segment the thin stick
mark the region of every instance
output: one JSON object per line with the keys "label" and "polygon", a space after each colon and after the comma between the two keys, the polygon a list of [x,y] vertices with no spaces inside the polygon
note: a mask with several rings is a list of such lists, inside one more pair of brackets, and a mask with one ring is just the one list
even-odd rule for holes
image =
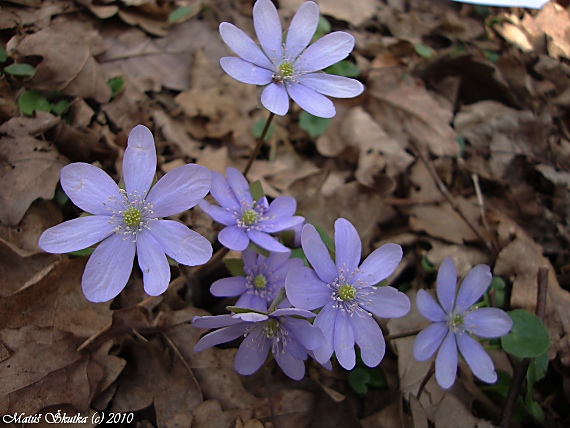
{"label": "thin stick", "polygon": [[[518,395],[526,376],[531,359],[525,358],[513,366],[513,376],[506,399],[499,426],[501,428],[509,428]],[[548,268],[540,267],[537,273],[537,300],[535,313],[543,322],[546,308],[546,297],[548,285]]]}
{"label": "thin stick", "polygon": [[487,223],[485,213],[485,207],[482,193],[480,188],[478,175],[474,172],[471,176],[474,186],[477,198],[478,203],[480,208],[482,222],[486,230],[489,231],[490,229],[488,224]]}
{"label": "thin stick", "polygon": [[422,393],[426,386],[428,382],[434,374],[435,372],[435,361],[432,361],[432,362],[428,371],[424,377],[420,385],[417,393],[416,396],[419,402]]}
{"label": "thin stick", "polygon": [[440,191],[446,198],[453,208],[461,217],[487,247],[491,251],[495,252],[494,244],[487,240],[480,231],[463,212],[447,188],[447,187],[439,177],[433,166],[423,154],[415,145],[412,141],[412,148],[415,153],[422,161],[428,170],[428,171],[436,183],[437,186]]}
{"label": "thin stick", "polygon": [[260,136],[258,140],[255,148],[251,155],[245,168],[244,167],[243,175],[246,176],[250,169],[262,146],[266,135],[270,125],[275,115],[272,111],[267,120]]}
{"label": "thin stick", "polygon": [[393,340],[401,338],[409,337],[417,335],[420,331],[423,331],[420,329],[413,331],[395,334],[387,335],[385,336],[385,340]]}

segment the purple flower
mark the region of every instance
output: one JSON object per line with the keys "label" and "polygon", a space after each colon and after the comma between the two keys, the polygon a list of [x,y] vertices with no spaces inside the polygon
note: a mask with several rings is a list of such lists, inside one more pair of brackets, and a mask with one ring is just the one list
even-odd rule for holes
{"label": "purple flower", "polygon": [[328,34],[307,47],[315,33],[319,18],[319,7],[312,1],[304,2],[292,20],[284,44],[282,42],[282,28],[276,8],[270,0],[257,0],[253,8],[253,16],[254,26],[261,48],[241,30],[229,23],[223,22],[219,28],[223,40],[239,57],[225,57],[220,60],[221,67],[234,79],[248,84],[267,85],[261,95],[261,102],[270,111],[278,115],[285,115],[289,108],[289,96],[302,108],[313,115],[325,118],[333,117],[336,113],[333,103],[324,95],[339,98],[352,98],[362,93],[363,85],[356,80],[320,72],[323,69],[347,57],[354,47],[354,38],[349,34],[341,31]]}
{"label": "purple flower", "polygon": [[67,253],[83,249],[99,243],[86,265],[82,280],[83,291],[87,299],[93,302],[103,302],[115,298],[126,285],[132,270],[134,255],[138,253],[138,262],[143,274],[144,288],[149,295],[159,295],[167,289],[170,279],[170,270],[166,255],[182,264],[193,266],[205,263],[210,259],[212,252],[211,244],[203,237],[179,222],[158,219],[176,214],[191,208],[204,198],[211,186],[211,172],[200,165],[184,165],[169,172],[151,188],[156,171],[156,155],[153,136],[146,126],[138,125],[130,132],[123,160],[123,167],[125,190],[119,188],[115,182],[101,169],[87,163],[72,163],[61,170],[61,184],[64,191],[74,204],[91,215],[67,221],[45,231],[39,239],[39,245],[44,251],[54,253]]}
{"label": "purple flower", "polygon": [[239,276],[221,279],[214,282],[211,286],[210,290],[213,295],[221,297],[226,296],[241,296],[234,306],[262,311],[266,311],[279,291],[284,285],[286,275],[292,268],[302,266],[304,262],[298,258],[290,258],[290,252],[277,253],[273,252],[267,257],[256,254],[252,249],[246,249],[242,254],[246,276]]}
{"label": "purple flower", "polygon": [[335,236],[336,264],[332,260],[328,250],[314,227],[308,223],[302,231],[302,247],[308,260],[314,269],[303,267],[292,269],[286,279],[285,285],[288,299],[293,306],[309,310],[323,307],[315,319],[314,325],[321,328],[327,341],[323,346],[313,352],[318,362],[328,361],[334,351],[339,362],[344,368],[350,370],[355,366],[355,342],[360,347],[362,360],[369,368],[380,364],[385,352],[385,343],[380,327],[371,315],[382,317],[401,317],[408,313],[411,305],[408,297],[394,288],[387,286],[374,286],[392,274],[403,256],[401,246],[394,244],[387,244],[373,251],[359,267],[361,252],[361,241],[354,226],[345,219],[340,218],[335,223]]}
{"label": "purple flower", "polygon": [[199,206],[216,221],[226,226],[218,235],[218,239],[223,246],[235,251],[242,251],[246,249],[250,241],[271,252],[286,252],[291,251],[269,235],[292,227],[304,221],[303,217],[293,215],[296,210],[296,202],[294,198],[287,196],[279,196],[269,204],[265,196],[254,202],[246,178],[236,169],[231,167],[226,169],[227,179],[217,172],[212,172],[212,181],[211,194],[221,206],[213,205],[205,201],[200,202]]}
{"label": "purple flower", "polygon": [[311,318],[316,315],[308,311],[292,308],[283,308],[268,314],[251,312],[228,315],[197,317],[193,318],[193,326],[200,328],[215,328],[224,327],[202,337],[195,346],[194,351],[199,352],[210,347],[233,340],[241,336],[246,336],[239,348],[234,361],[234,365],[237,372],[243,375],[250,375],[257,371],[267,358],[270,348],[276,361],[286,375],[293,379],[298,380],[303,378],[305,371],[304,360],[306,360],[310,351],[321,346],[325,340],[321,331],[306,320],[296,317]]}
{"label": "purple flower", "polygon": [[489,265],[478,265],[471,269],[465,278],[456,296],[457,273],[453,260],[448,257],[441,264],[438,272],[436,289],[439,305],[427,291],[419,289],[416,299],[417,307],[421,314],[434,323],[419,333],[415,340],[413,350],[415,359],[419,361],[427,360],[440,348],[435,361],[436,379],[440,386],[446,389],[452,386],[455,380],[458,361],[457,347],[476,377],[487,383],[494,383],[497,379],[492,360],[478,341],[471,337],[471,333],[483,338],[497,338],[509,332],[512,326],[512,320],[503,310],[496,308],[476,308],[472,307],[481,297],[488,287],[492,278]]}

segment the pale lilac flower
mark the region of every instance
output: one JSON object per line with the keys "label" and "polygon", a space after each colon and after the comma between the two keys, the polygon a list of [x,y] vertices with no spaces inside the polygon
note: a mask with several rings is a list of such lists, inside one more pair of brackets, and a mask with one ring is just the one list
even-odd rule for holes
{"label": "pale lilac flower", "polygon": [[212,284],[210,290],[213,295],[220,297],[241,295],[234,306],[262,311],[267,311],[279,291],[284,285],[286,275],[292,268],[302,266],[304,262],[298,258],[290,258],[290,252],[273,252],[267,257],[257,254],[254,250],[246,249],[242,254],[246,276],[238,276],[220,279]]}
{"label": "pale lilac flower", "polygon": [[255,31],[262,49],[246,34],[232,24],[224,22],[219,27],[221,35],[224,41],[238,57],[224,57],[219,61],[225,72],[238,81],[249,84],[266,85],[261,95],[261,103],[270,111],[278,115],[285,115],[289,108],[289,96],[302,108],[313,115],[325,118],[333,117],[336,113],[334,105],[326,96],[341,98],[352,98],[362,93],[363,85],[356,80],[319,71],[346,58],[354,47],[354,37],[345,32],[334,32],[324,36],[308,47],[318,25],[319,15],[318,5],[311,1],[304,2],[292,20],[283,45],[282,38],[282,28],[276,8],[270,0],[257,0],[253,9],[253,19]]}
{"label": "pale lilac flower", "polygon": [[268,314],[250,312],[230,315],[195,317],[192,323],[197,328],[221,328],[202,337],[195,346],[194,351],[199,352],[210,347],[236,339],[241,336],[246,336],[240,345],[234,361],[234,365],[237,372],[243,375],[250,375],[257,371],[265,361],[270,349],[278,364],[286,375],[293,379],[298,380],[303,378],[305,371],[304,361],[308,358],[308,352],[322,345],[325,340],[321,331],[305,319],[297,318],[313,318],[314,314],[305,310],[293,308],[283,308]]}
{"label": "pale lilac flower", "polygon": [[419,361],[427,360],[440,348],[435,361],[436,379],[440,386],[446,389],[452,386],[456,376],[458,360],[458,349],[476,377],[487,383],[493,383],[498,379],[493,363],[481,344],[470,335],[474,335],[484,338],[498,338],[508,333],[512,327],[512,320],[503,310],[496,308],[480,308],[472,307],[482,296],[490,284],[492,276],[488,265],[478,265],[471,269],[463,281],[456,296],[457,273],[453,260],[448,257],[441,264],[438,272],[436,289],[439,305],[427,291],[419,290],[415,299],[420,314],[434,322],[419,333],[415,340],[413,350],[415,359]]}
{"label": "pale lilac flower", "polygon": [[70,220],[47,230],[41,235],[38,244],[44,251],[54,253],[66,253],[84,249],[98,243],[86,266],[82,280],[82,288],[87,299],[93,302],[103,302],[115,298],[125,286],[131,274],[135,252],[138,256],[138,262],[143,274],[144,289],[151,296],[159,295],[167,289],[170,279],[170,269],[166,254],[179,263],[191,266],[202,264],[210,259],[212,252],[211,244],[203,237],[177,221],[159,219],[190,209],[206,196],[211,186],[211,172],[204,167],[192,164],[179,167],[169,172],[151,188],[156,171],[157,160],[153,136],[146,126],[138,125],[130,132],[123,160],[123,169],[125,190],[119,188],[112,178],[101,169],[87,163],[72,163],[61,170],[61,187],[74,204],[91,215]]}
{"label": "pale lilac flower", "polygon": [[292,269],[287,276],[285,285],[287,296],[293,306],[309,310],[323,307],[314,320],[314,325],[322,329],[327,341],[322,347],[314,351],[315,357],[319,362],[328,360],[334,351],[339,362],[345,369],[350,370],[355,366],[355,356],[354,343],[358,344],[363,362],[370,367],[378,366],[385,354],[385,342],[380,328],[371,314],[381,317],[402,317],[410,311],[410,301],[406,295],[389,286],[374,286],[393,273],[402,257],[402,248],[396,244],[386,244],[372,252],[359,267],[361,252],[361,241],[354,226],[345,219],[340,218],[335,223],[335,239],[336,264],[332,260],[328,250],[314,227],[309,224],[305,225],[302,232],[302,247],[308,260],[314,269],[303,267]]}
{"label": "pale lilac flower", "polygon": [[226,172],[227,179],[217,172],[212,172],[212,181],[211,194],[221,206],[213,205],[205,201],[200,202],[199,206],[216,221],[226,226],[219,232],[218,239],[223,246],[235,251],[242,251],[246,249],[250,241],[271,252],[286,252],[291,251],[269,234],[275,233],[292,227],[304,221],[304,217],[294,216],[296,209],[296,202],[294,198],[287,196],[279,196],[269,204],[265,196],[256,201],[253,200],[248,183],[243,174],[236,169],[229,167]]}

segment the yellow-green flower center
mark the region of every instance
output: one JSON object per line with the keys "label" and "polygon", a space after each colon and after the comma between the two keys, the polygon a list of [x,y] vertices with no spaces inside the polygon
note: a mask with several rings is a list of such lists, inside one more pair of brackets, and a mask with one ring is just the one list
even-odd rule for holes
{"label": "yellow-green flower center", "polygon": [[267,320],[263,328],[264,333],[265,333],[268,338],[273,338],[278,334],[279,330],[279,324],[275,319],[271,318]]}
{"label": "yellow-green flower center", "polygon": [[136,208],[132,207],[127,209],[124,213],[123,218],[125,224],[130,227],[135,228],[133,227],[138,227],[141,221],[141,211]]}
{"label": "yellow-green flower center", "polygon": [[250,225],[256,222],[258,217],[256,211],[252,209],[246,209],[242,215],[242,219],[243,221],[246,225]]}
{"label": "yellow-green flower center", "polygon": [[256,276],[253,282],[253,285],[258,289],[263,289],[265,288],[267,284],[267,280],[265,276],[261,274],[260,274]]}
{"label": "yellow-green flower center", "polygon": [[292,64],[290,62],[284,61],[279,66],[279,73],[282,78],[289,78],[293,76],[294,72],[294,68]]}
{"label": "yellow-green flower center", "polygon": [[448,319],[448,324],[450,328],[451,329],[455,331],[456,330],[461,326],[463,325],[464,321],[464,315],[462,314],[452,314]]}
{"label": "yellow-green flower center", "polygon": [[352,285],[346,284],[341,286],[338,290],[338,294],[340,298],[344,301],[351,300],[355,298],[356,296],[356,290]]}

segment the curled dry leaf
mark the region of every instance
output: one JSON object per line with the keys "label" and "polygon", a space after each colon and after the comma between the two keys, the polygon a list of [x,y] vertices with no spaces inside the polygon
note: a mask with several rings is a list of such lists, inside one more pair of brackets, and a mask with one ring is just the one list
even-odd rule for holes
{"label": "curled dry leaf", "polygon": [[54,146],[44,140],[33,138],[57,124],[60,119],[48,113],[39,113],[33,118],[16,117],[0,126],[0,159],[3,165],[3,173],[0,177],[0,186],[3,190],[0,194],[0,221],[9,226],[15,226],[20,222],[31,203],[38,198],[52,199],[55,188],[59,180],[60,169],[68,163],[67,159],[60,155]]}
{"label": "curled dry leaf", "polygon": [[369,91],[373,98],[370,110],[372,114],[388,134],[405,144],[409,140],[413,141],[419,146],[426,149],[435,156],[457,156],[459,152],[455,131],[451,128],[450,124],[453,114],[452,110],[443,107],[437,102],[436,97],[427,90],[420,81],[406,76],[402,68],[393,68],[386,70],[371,71],[369,78]]}
{"label": "curled dry leaf", "polygon": [[102,51],[101,42],[98,35],[87,22],[78,20],[68,20],[59,18],[47,28],[24,38],[17,46],[17,51],[20,56],[41,56],[44,60],[38,65],[36,74],[27,84],[30,88],[49,91],[58,91],[68,95],[94,99],[102,104],[110,99],[111,92],[100,66],[93,56]]}

